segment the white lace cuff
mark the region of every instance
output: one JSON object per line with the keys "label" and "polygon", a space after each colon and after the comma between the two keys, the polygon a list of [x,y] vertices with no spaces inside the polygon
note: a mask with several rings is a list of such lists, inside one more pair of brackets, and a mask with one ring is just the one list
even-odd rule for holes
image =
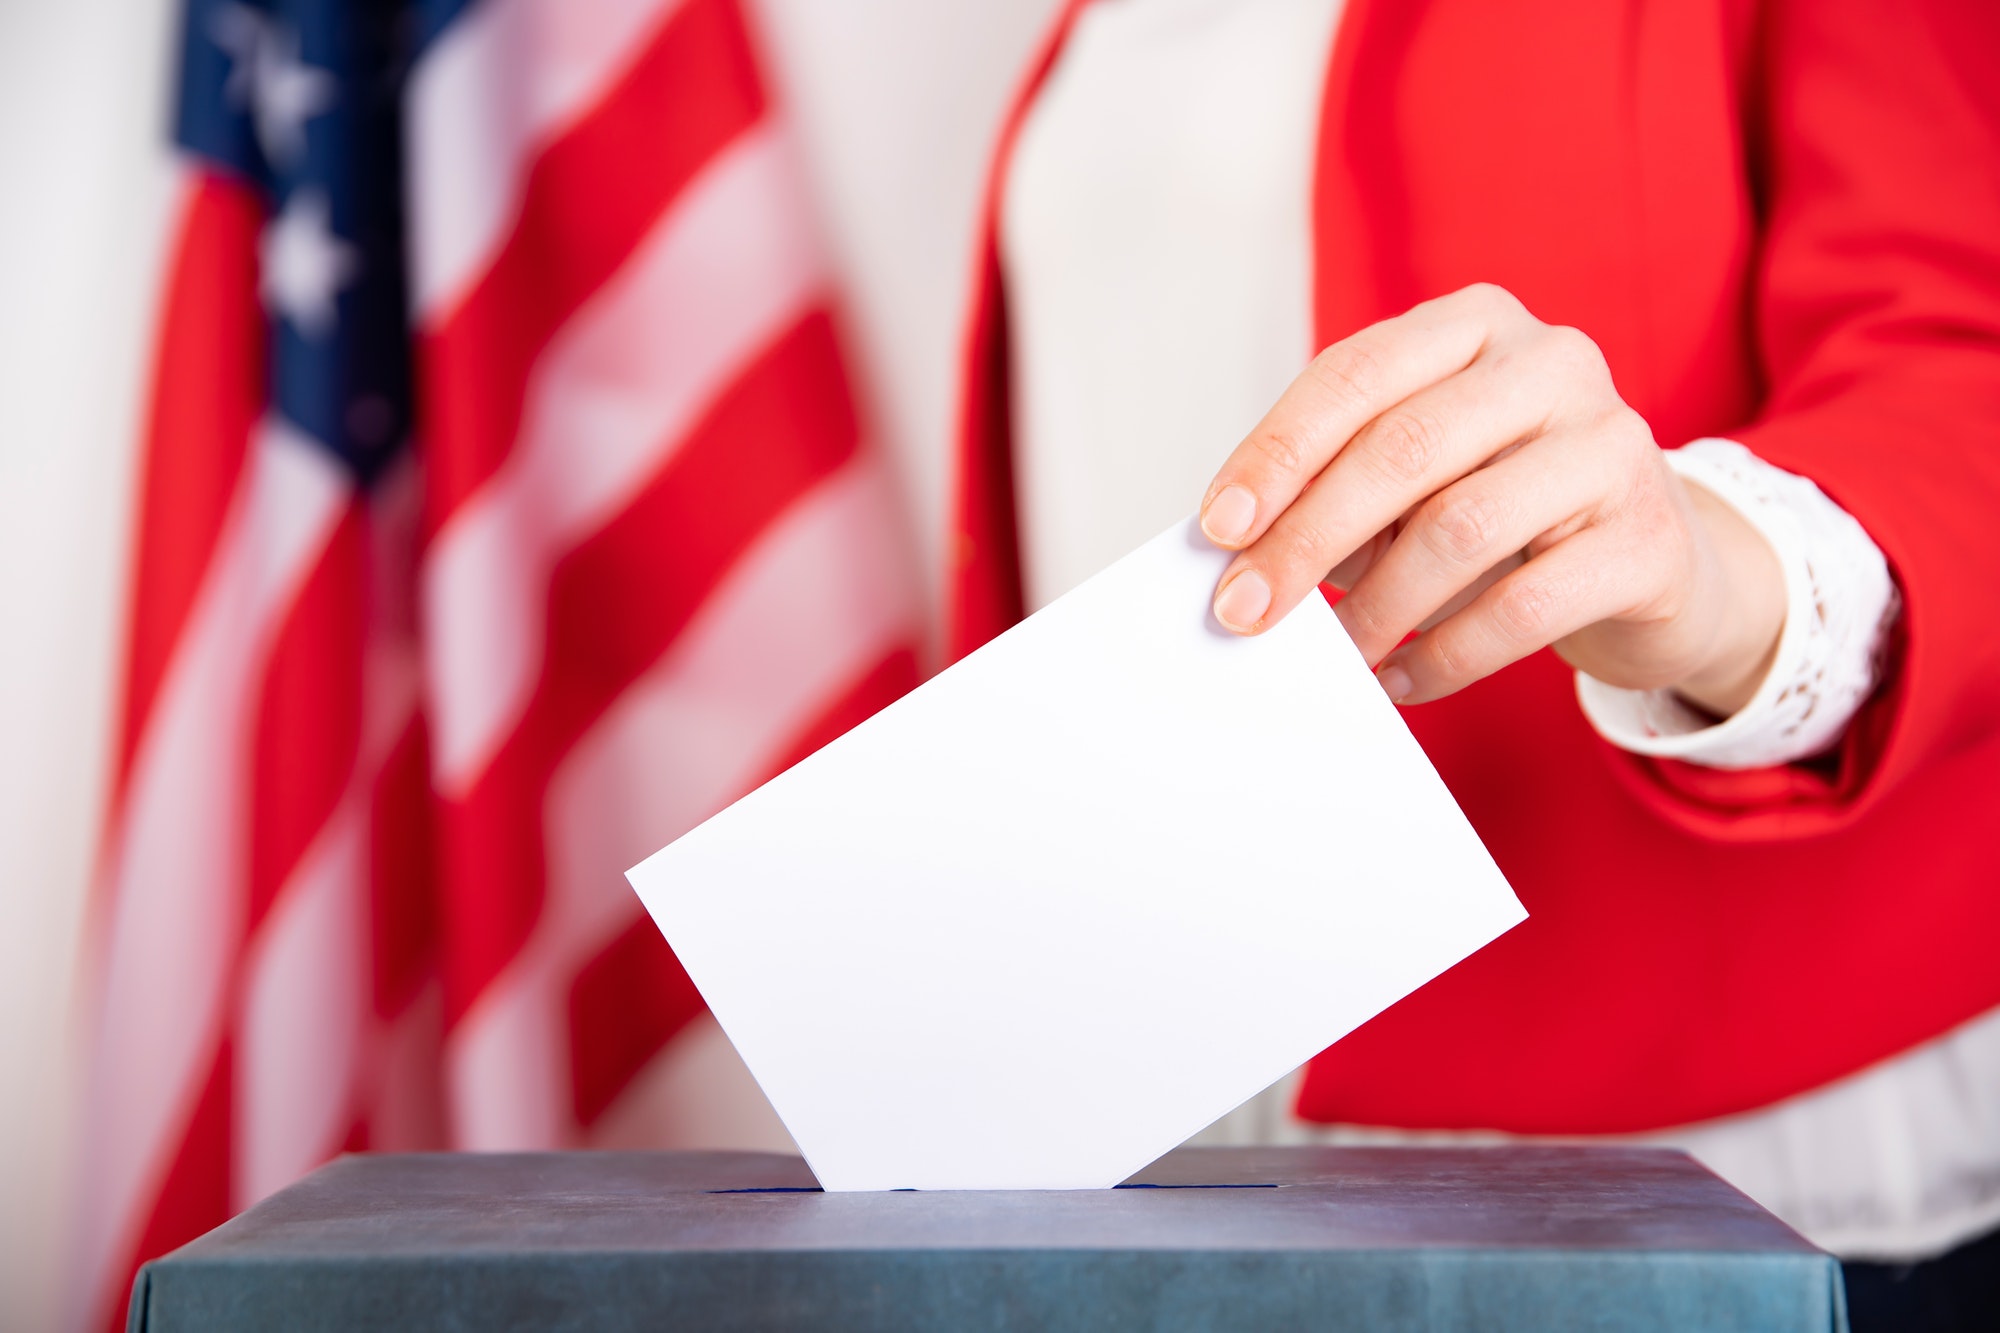
{"label": "white lace cuff", "polygon": [[1725,769],[1741,769],[1791,763],[1833,747],[1878,681],[1883,648],[1900,609],[1900,598],[1882,553],[1858,522],[1810,481],[1765,462],[1737,442],[1706,438],[1667,453],[1675,472],[1732,506],[1774,549],[1784,571],[1788,610],[1773,664],[1752,699],[1729,718],[1714,723],[1670,690],[1642,691],[1618,689],[1578,672],[1577,691],[1584,714],[1601,736],[1627,751]]}

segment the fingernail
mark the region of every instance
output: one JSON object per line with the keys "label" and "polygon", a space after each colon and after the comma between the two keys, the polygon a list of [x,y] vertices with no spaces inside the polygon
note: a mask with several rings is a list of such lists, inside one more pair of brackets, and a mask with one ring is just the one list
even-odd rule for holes
{"label": "fingernail", "polygon": [[1413,691],[1413,682],[1408,672],[1398,665],[1384,665],[1376,671],[1378,682],[1392,702],[1400,703]]}
{"label": "fingernail", "polygon": [[1247,569],[1235,576],[1221,590],[1213,603],[1216,618],[1227,627],[1238,632],[1247,632],[1255,628],[1268,611],[1271,600],[1270,588],[1263,576],[1253,569]]}
{"label": "fingernail", "polygon": [[1254,495],[1242,485],[1229,484],[1213,497],[1203,511],[1202,526],[1207,536],[1218,545],[1236,546],[1247,537],[1255,517],[1256,503]]}

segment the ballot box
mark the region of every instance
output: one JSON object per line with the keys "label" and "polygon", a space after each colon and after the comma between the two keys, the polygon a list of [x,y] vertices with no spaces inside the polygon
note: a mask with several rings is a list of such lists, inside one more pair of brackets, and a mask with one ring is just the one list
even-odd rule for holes
{"label": "ballot box", "polygon": [[1846,1326],[1838,1263],[1682,1153],[1641,1148],[1508,1146],[1487,1148],[1179,1149],[1117,1189],[1089,1191],[821,1193],[800,1159],[747,1153],[361,1154],[340,1159],[139,1273],[129,1327],[151,1333],[248,1329],[635,1329],[1656,1330],[1838,1331]]}

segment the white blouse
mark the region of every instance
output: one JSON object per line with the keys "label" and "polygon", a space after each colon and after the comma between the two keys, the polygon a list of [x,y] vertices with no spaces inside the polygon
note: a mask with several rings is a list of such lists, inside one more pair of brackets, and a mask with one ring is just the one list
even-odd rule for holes
{"label": "white blouse", "polygon": [[[1045,604],[1192,510],[1221,461],[1312,355],[1310,194],[1321,94],[1341,0],[1100,0],[1084,11],[1023,126],[1000,206],[1000,245],[1009,301],[1024,561],[1030,605]],[[1759,1112],[1643,1138],[1682,1145],[1821,1244],[1844,1255],[1903,1259],[1932,1252],[2000,1223],[2000,1011],[1874,1068]],[[1595,728],[1623,748],[1731,768],[1801,759],[1832,744],[1874,685],[1877,649],[1896,612],[1896,594],[1880,551],[1855,521],[1811,485],[1727,441],[1699,441],[1669,456],[1680,475],[1734,505],[1771,543],[1787,573],[1788,619],[1773,666],[1757,697],[1731,718],[1712,724],[1666,692],[1625,691],[1579,676],[1579,702]],[[1403,1132],[1308,1125],[1290,1115],[1295,1077],[1218,1123],[1206,1142],[1380,1140]]]}

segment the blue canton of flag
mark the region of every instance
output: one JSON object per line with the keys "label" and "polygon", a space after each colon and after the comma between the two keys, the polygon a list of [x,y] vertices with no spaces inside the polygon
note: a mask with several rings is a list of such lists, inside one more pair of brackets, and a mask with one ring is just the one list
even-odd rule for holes
{"label": "blue canton of flag", "polygon": [[260,5],[236,0],[190,0],[185,20],[175,140],[211,164],[262,187],[271,209],[260,246],[261,289],[269,330],[272,409],[338,456],[365,482],[380,473],[407,440],[411,382],[402,243],[400,103],[414,16],[400,0],[280,0]]}

